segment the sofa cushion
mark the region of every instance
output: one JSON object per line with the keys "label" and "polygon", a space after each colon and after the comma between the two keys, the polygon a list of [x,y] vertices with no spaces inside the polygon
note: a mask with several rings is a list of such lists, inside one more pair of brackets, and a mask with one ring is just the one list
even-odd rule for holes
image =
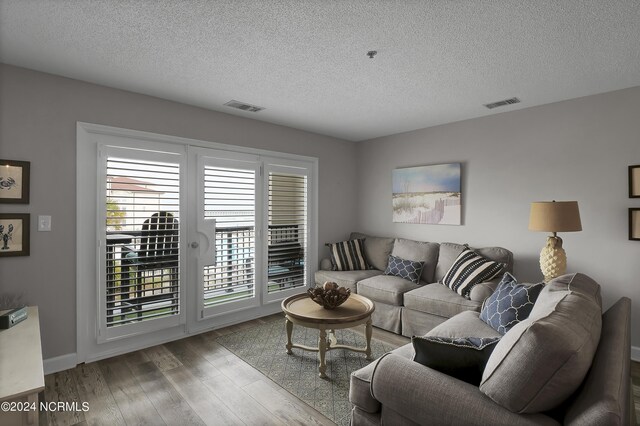
{"label": "sofa cushion", "polygon": [[[446,242],[440,244],[439,256],[435,270],[434,278],[432,282],[442,282],[443,277],[451,267],[458,256],[467,246],[455,243]],[[512,272],[513,264],[513,256],[512,252],[501,247],[485,247],[483,248],[472,249],[482,256],[488,259],[505,264],[504,272]]]}
{"label": "sofa cushion", "polygon": [[436,243],[422,242],[404,239],[396,239],[391,254],[400,258],[409,260],[426,262],[422,274],[422,280],[428,283],[434,282],[434,274],[436,265],[438,260],[439,244]]}
{"label": "sofa cushion", "polygon": [[502,334],[504,334],[519,322],[527,318],[529,315],[539,294],[544,287],[544,283],[532,284],[524,284],[518,283],[515,277],[507,272],[504,275],[496,291],[485,301],[481,310],[480,319]]}
{"label": "sofa cushion", "polygon": [[472,250],[466,247],[458,256],[449,270],[443,278],[442,283],[462,296],[469,298],[469,294],[473,286],[479,283],[490,280],[499,275],[503,270],[505,265],[501,263],[490,260],[478,254]]}
{"label": "sofa cushion", "polygon": [[496,289],[500,281],[500,278],[494,278],[493,280],[482,282],[484,283],[479,283],[473,286],[469,294],[469,299],[474,301],[483,302],[490,296],[491,296]]}
{"label": "sofa cushion", "polygon": [[476,386],[480,383],[485,365],[496,344],[500,338],[496,337],[485,338],[475,337],[437,337],[431,336],[417,337],[413,336],[412,343],[415,352],[414,361]]}
{"label": "sofa cushion", "polygon": [[435,327],[424,336],[433,337],[459,338],[472,336],[482,338],[501,338],[502,335],[482,321],[479,317],[479,313],[474,311],[464,311],[454,316],[443,323]]}
{"label": "sofa cushion", "polygon": [[[380,403],[371,396],[370,390],[372,374],[379,360],[379,359],[366,366],[353,372],[350,377],[349,398],[350,402],[364,411],[371,413],[377,413],[380,409]],[[414,351],[411,344],[406,344],[390,352],[410,360],[414,355]]]}
{"label": "sofa cushion", "polygon": [[329,249],[333,270],[341,271],[364,270],[369,269],[365,259],[364,248],[364,240],[358,239],[326,244]]}
{"label": "sofa cushion", "polygon": [[404,307],[411,309],[443,317],[450,318],[459,313],[465,311],[470,310],[479,312],[482,304],[481,302],[469,300],[459,295],[455,292],[439,283],[432,283],[413,290],[404,295]]}
{"label": "sofa cushion", "polygon": [[394,243],[394,238],[376,237],[370,236],[360,233],[355,232],[351,234],[350,239],[363,239],[364,241],[365,257],[370,267],[383,271],[386,269],[389,255],[391,253]]}
{"label": "sofa cushion", "polygon": [[498,343],[486,366],[480,386],[480,390],[500,405],[513,412],[522,413],[535,413],[550,410],[559,405],[577,389],[590,367],[600,338],[602,315],[601,310],[600,287],[595,281],[583,274],[570,274],[553,279],[541,292],[528,318],[514,326]]}
{"label": "sofa cushion", "polygon": [[393,276],[384,275],[380,275],[357,282],[357,293],[370,299],[376,302],[380,302],[392,305],[399,306],[403,305],[403,294],[420,286],[405,279]]}
{"label": "sofa cushion", "polygon": [[374,270],[344,271],[334,271],[320,270],[315,273],[315,282],[317,285],[321,285],[328,281],[335,282],[340,286],[348,288],[353,292],[357,291],[356,283],[361,280],[382,274],[382,271]]}
{"label": "sofa cushion", "polygon": [[418,261],[406,260],[396,256],[389,255],[389,261],[384,273],[386,275],[395,276],[406,279],[416,284],[419,284],[421,274],[425,264],[423,261]]}

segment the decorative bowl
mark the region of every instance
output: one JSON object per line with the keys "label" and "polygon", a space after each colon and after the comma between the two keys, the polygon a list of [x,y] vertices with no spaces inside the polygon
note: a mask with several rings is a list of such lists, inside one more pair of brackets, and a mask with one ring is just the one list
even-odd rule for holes
{"label": "decorative bowl", "polygon": [[309,297],[314,301],[326,309],[333,309],[339,306],[349,298],[351,291],[344,287],[340,287],[334,282],[330,282],[326,281],[322,287],[317,287],[307,290]]}

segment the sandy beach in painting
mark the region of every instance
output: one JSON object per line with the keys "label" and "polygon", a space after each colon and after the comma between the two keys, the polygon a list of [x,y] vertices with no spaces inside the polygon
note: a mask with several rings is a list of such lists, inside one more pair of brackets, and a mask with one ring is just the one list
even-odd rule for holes
{"label": "sandy beach in painting", "polygon": [[393,194],[393,221],[400,223],[446,224],[449,225],[459,225],[461,216],[460,193],[456,192],[448,193],[405,193]]}

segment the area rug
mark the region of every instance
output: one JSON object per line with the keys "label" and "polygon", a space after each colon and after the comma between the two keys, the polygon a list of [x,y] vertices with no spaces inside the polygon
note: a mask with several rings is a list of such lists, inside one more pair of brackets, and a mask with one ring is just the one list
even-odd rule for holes
{"label": "area rug", "polygon": [[[240,358],[264,374],[277,384],[315,409],[340,426],[349,424],[351,406],[348,399],[350,373],[369,364],[364,354],[341,349],[337,349],[327,352],[326,359],[327,368],[325,380],[318,377],[318,366],[317,353],[293,348],[293,355],[287,355],[285,347],[287,341],[284,318],[273,320],[250,329],[229,334],[218,338],[217,342],[224,346]],[[318,330],[294,325],[292,342],[317,347]],[[359,347],[365,347],[365,337],[358,333],[347,329],[335,331],[339,343]],[[372,355],[374,359],[395,348],[394,346],[372,339]]]}

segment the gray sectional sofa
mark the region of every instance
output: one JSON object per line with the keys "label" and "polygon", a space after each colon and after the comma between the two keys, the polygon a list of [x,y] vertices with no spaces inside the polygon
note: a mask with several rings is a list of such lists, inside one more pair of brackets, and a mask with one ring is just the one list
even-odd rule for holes
{"label": "gray sectional sofa", "polygon": [[[422,242],[405,239],[369,236],[361,233],[352,233],[350,239],[364,239],[365,256],[372,269],[353,271],[332,271],[329,258],[322,261],[320,270],[315,273],[315,284],[320,285],[327,281],[332,281],[374,301],[376,306],[372,321],[374,326],[406,336],[422,335],[448,319],[463,311],[480,311],[483,301],[492,294],[501,278],[475,285],[467,299],[439,283],[465,246],[461,244]],[[420,284],[415,284],[405,279],[393,276],[384,275],[390,254],[409,260],[426,262],[421,277]],[[506,264],[505,271],[511,272],[513,267],[513,254],[509,250],[499,247],[475,248],[476,252],[491,260]]]}
{"label": "gray sectional sofa", "polygon": [[[538,297],[528,318],[520,322],[502,336],[488,358],[479,386],[462,381],[412,360],[414,351],[411,343],[393,351],[352,374],[349,397],[353,405],[351,426],[374,425],[534,425],[611,426],[631,424],[630,375],[630,300],[623,297],[602,315],[599,285],[582,273],[561,276],[547,284]],[[498,337],[498,333],[482,321],[475,312],[466,311],[458,314],[429,332],[430,336],[471,337]]]}

